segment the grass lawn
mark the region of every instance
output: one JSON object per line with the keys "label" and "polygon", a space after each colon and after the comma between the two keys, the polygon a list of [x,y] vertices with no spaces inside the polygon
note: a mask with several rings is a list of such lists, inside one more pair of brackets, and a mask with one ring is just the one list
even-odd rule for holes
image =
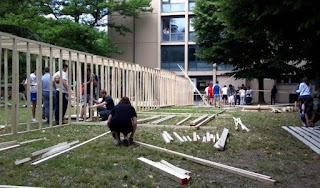
{"label": "grass lawn", "polygon": [[[230,141],[227,143],[225,151],[218,151],[214,148],[212,143],[194,143],[190,142],[180,143],[176,140],[166,145],[161,136],[162,131],[167,131],[173,136],[172,132],[191,137],[194,129],[185,128],[189,122],[203,114],[213,114],[222,110],[220,109],[185,107],[173,107],[153,110],[143,113],[137,118],[143,118],[171,113],[178,116],[160,125],[138,127],[135,140],[176,151],[197,157],[270,176],[278,182],[272,186],[251,179],[214,168],[203,166],[182,158],[136,145],[127,147],[114,145],[110,134],[35,166],[27,164],[15,166],[14,161],[28,157],[33,152],[66,141],[70,142],[76,140],[82,142],[108,131],[107,126],[99,126],[69,125],[41,131],[31,132],[15,136],[0,136],[0,143],[13,140],[22,141],[45,137],[49,140],[31,143],[17,148],[0,152],[0,185],[14,185],[50,187],[158,187],[291,187],[318,187],[320,183],[320,156],[297,139],[281,128],[281,126],[302,126],[297,112],[285,113],[257,112],[244,112],[239,109],[226,110],[225,112],[206,124],[196,132],[200,135],[205,135],[207,131],[221,134],[223,128],[228,128]],[[182,185],[170,179],[136,159],[142,156],[154,161],[164,160],[192,172],[190,181],[188,185]],[[232,116],[241,118],[242,122],[249,128],[251,132],[241,132],[235,131]],[[172,126],[189,115],[194,116],[181,126]],[[26,116],[21,114],[20,121],[25,121]],[[213,129],[204,129],[209,126]],[[4,115],[0,113],[0,118]]]}

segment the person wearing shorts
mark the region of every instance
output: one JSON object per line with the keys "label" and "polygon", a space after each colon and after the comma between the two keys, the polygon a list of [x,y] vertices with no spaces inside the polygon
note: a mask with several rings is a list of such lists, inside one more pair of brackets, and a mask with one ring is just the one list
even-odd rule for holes
{"label": "person wearing shorts", "polygon": [[213,88],[214,97],[214,101],[215,107],[219,107],[220,109],[220,93],[222,93],[221,88],[218,81],[216,81],[216,83]]}

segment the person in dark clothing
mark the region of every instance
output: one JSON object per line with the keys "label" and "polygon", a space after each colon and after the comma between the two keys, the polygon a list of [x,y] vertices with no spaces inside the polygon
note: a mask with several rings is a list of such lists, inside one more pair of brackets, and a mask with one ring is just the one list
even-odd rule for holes
{"label": "person in dark clothing", "polygon": [[[102,121],[104,121],[108,119],[108,117],[113,109],[115,105],[114,106],[114,102],[111,96],[107,95],[106,91],[105,90],[101,90],[100,93],[101,98],[102,96],[102,100],[100,101],[98,101],[94,99],[93,100],[96,104],[90,107],[91,108],[97,108],[98,112],[99,112],[100,116],[102,119]],[[106,107],[103,107],[104,106]]]}
{"label": "person in dark clothing", "polygon": [[[131,143],[133,143],[133,137],[135,133],[137,126],[137,114],[135,110],[131,105],[130,101],[128,97],[123,97],[120,101],[118,105],[113,109],[108,119],[108,124],[109,128],[112,132],[112,134],[114,138],[114,143],[118,146],[121,142],[120,137],[120,133],[122,133],[124,137],[123,142],[124,145],[127,146]],[[131,132],[131,133],[128,140],[128,134]]]}
{"label": "person in dark clothing", "polygon": [[275,102],[277,91],[277,89],[275,85],[274,85],[271,91],[271,105],[274,104],[275,106]]}
{"label": "person in dark clothing", "polygon": [[[91,73],[91,69],[89,68],[87,68],[87,76],[86,83],[84,78],[82,78],[82,92],[81,103],[82,107],[81,111],[80,118],[84,119],[86,115],[87,105],[88,103],[90,106],[90,100],[91,98],[94,99],[96,98],[96,88],[98,85],[98,76],[95,74]],[[93,83],[93,87],[92,96],[91,95],[91,83]],[[89,117],[91,117],[91,110],[89,110]],[[84,90],[86,84],[86,93]]]}

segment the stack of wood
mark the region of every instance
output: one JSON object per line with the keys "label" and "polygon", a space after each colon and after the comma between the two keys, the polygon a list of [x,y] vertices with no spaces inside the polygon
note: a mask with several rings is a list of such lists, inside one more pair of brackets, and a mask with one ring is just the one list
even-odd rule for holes
{"label": "stack of wood", "polygon": [[280,108],[275,107],[271,107],[271,112],[276,113],[283,113],[294,112],[295,110],[295,108],[293,107],[286,106],[288,107],[278,107]]}
{"label": "stack of wood", "polygon": [[31,152],[31,156],[20,160],[15,161],[15,165],[20,165],[29,162],[31,163],[39,160],[42,159],[46,158],[52,155],[67,149],[71,147],[73,145],[79,143],[79,140],[75,140],[77,141],[69,142],[71,143],[63,142],[58,144],[47,148],[45,148],[41,150],[36,151],[32,153]]}
{"label": "stack of wood", "polygon": [[248,132],[250,131],[242,122],[240,118],[237,118],[233,117],[235,125],[235,130],[239,131],[242,130]]}
{"label": "stack of wood", "polygon": [[35,139],[22,142],[19,142],[15,140],[13,141],[11,141],[0,143],[0,151],[4,151],[10,149],[11,149],[22,146],[23,145],[38,141],[45,140],[47,139],[45,138],[38,138],[40,139]]}
{"label": "stack of wood", "polygon": [[181,184],[188,184],[191,178],[190,176],[191,172],[176,166],[164,160],[162,160],[159,162],[155,162],[146,158],[142,157],[137,158],[145,164],[149,165],[154,169],[158,171],[169,178],[178,182]]}

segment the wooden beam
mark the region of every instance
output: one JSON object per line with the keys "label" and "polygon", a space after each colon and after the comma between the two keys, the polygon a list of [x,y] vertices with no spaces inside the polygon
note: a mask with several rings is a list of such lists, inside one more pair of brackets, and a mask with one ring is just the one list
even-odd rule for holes
{"label": "wooden beam", "polygon": [[36,165],[41,163],[45,161],[60,155],[64,153],[74,149],[88,143],[97,139],[110,133],[111,133],[111,131],[107,131],[109,132],[106,132],[102,134],[90,139],[79,144],[65,150],[54,154],[50,156],[40,160],[33,163],[30,164],[32,165]]}
{"label": "wooden beam", "polygon": [[225,165],[211,161],[200,158],[185,154],[170,150],[156,146],[136,141],[135,142],[136,144],[152,149],[174,155],[184,158],[199,164],[216,168],[227,171],[231,173],[237,174],[246,177],[259,181],[269,184],[274,184],[276,180],[274,180],[270,178],[272,177],[261,174],[253,172],[252,172],[238,168],[226,165]]}
{"label": "wooden beam", "polygon": [[161,117],[160,115],[156,115],[158,116],[154,116],[142,119],[137,120],[138,125],[139,124],[151,121],[152,120],[157,119]]}
{"label": "wooden beam", "polygon": [[12,145],[4,148],[0,148],[0,151],[4,151],[10,149],[18,147],[20,147],[20,144],[15,144],[17,145]]}
{"label": "wooden beam", "polygon": [[224,150],[225,145],[228,134],[228,132],[229,130],[225,128],[224,129],[221,135],[221,136],[218,141],[214,144],[214,147],[220,150]]}
{"label": "wooden beam", "polygon": [[199,117],[191,122],[190,121],[190,126],[195,126],[208,117],[208,115],[203,115]]}
{"label": "wooden beam", "polygon": [[176,115],[170,115],[172,116],[168,116],[158,120],[152,122],[151,124],[158,124],[170,119],[174,118]]}
{"label": "wooden beam", "polygon": [[197,129],[201,128],[199,127],[206,123],[210,121],[215,118],[216,115],[214,114],[210,116],[205,119],[201,122],[196,125],[195,128]]}
{"label": "wooden beam", "polygon": [[51,150],[56,147],[60,147],[60,146],[68,144],[66,143],[68,142],[63,142],[61,143],[60,143],[56,145],[52,146],[39,150],[32,153],[31,154],[32,157],[34,157],[45,153]]}
{"label": "wooden beam", "polygon": [[178,133],[174,132],[173,133],[177,139],[181,142],[184,142],[184,140]]}
{"label": "wooden beam", "polygon": [[180,125],[192,117],[190,114],[189,116],[182,120],[177,123],[176,124],[176,125]]}
{"label": "wooden beam", "polygon": [[170,143],[170,140],[165,133],[163,133],[161,134],[163,138],[166,143],[166,144]]}
{"label": "wooden beam", "polygon": [[173,139],[170,134],[166,131],[163,131],[164,135],[165,133],[166,135],[169,139],[169,140],[173,140]]}
{"label": "wooden beam", "polygon": [[190,171],[183,169],[172,164],[164,160],[162,160],[159,162],[179,172],[183,174],[189,175],[192,173]]}
{"label": "wooden beam", "polygon": [[181,184],[186,184],[189,182],[190,176],[183,174],[161,163],[157,163],[151,160],[147,159],[143,157],[140,157],[137,159],[149,165],[154,169],[160,172],[164,175],[175,181],[179,182]]}
{"label": "wooden beam", "polygon": [[16,145],[19,143],[15,140],[13,141],[4,142],[0,143],[0,148],[4,148],[10,146]]}

